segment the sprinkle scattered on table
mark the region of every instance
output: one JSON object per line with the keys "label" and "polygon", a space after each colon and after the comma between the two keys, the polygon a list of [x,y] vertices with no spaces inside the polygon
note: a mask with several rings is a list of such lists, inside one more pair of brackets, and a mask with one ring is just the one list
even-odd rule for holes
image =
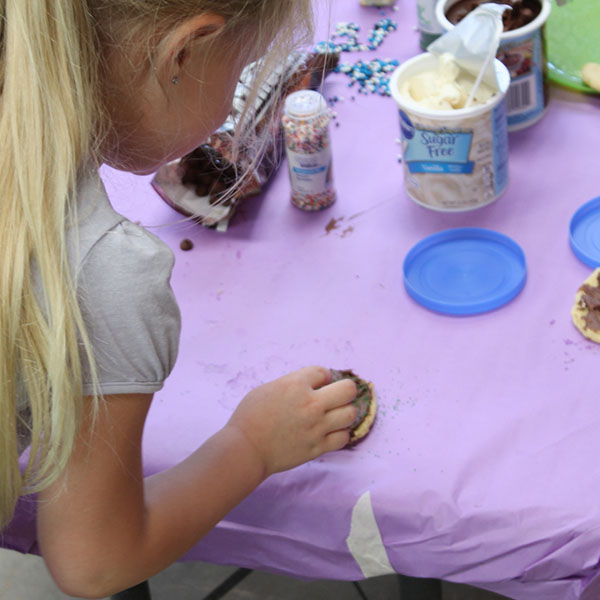
{"label": "sprinkle scattered on table", "polygon": [[[360,43],[359,38],[360,26],[353,22],[341,22],[337,24],[334,32],[328,41],[321,41],[315,46],[315,51],[320,53],[331,52],[339,53],[344,52],[362,52],[377,50],[389,33],[397,29],[397,23],[391,19],[386,17],[376,22],[373,28],[369,33],[367,43]],[[383,96],[390,96],[389,85],[389,75],[399,64],[398,60],[387,58],[375,58],[369,61],[365,60],[359,60],[354,63],[341,63],[336,67],[335,72],[343,73],[349,77],[348,87],[358,86],[358,94],[377,94]]]}
{"label": "sprinkle scattered on table", "polygon": [[[386,17],[377,21],[368,36],[368,43],[360,43],[358,39],[358,35],[360,31],[360,26],[353,22],[341,22],[336,24],[335,32],[331,35],[329,40],[320,42],[315,46],[315,51],[319,53],[334,52],[351,52],[375,50],[379,47],[390,32],[397,30],[397,23],[391,19]],[[339,38],[345,38],[345,41],[340,40]]]}
{"label": "sprinkle scattered on table", "polygon": [[398,66],[399,61],[395,59],[381,59],[377,58],[368,62],[360,60],[353,64],[344,63],[339,65],[335,70],[350,76],[350,81],[347,87],[352,87],[358,83],[358,93],[365,94],[376,94],[384,96],[390,96],[389,85],[389,74]]}

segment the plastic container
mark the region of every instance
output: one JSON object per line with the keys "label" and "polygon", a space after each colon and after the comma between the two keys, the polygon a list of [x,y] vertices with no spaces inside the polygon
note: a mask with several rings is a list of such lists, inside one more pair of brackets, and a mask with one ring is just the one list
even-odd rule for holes
{"label": "plastic container", "polygon": [[[543,116],[548,102],[548,93],[545,73],[546,61],[543,37],[543,28],[551,10],[551,0],[540,0],[541,10],[534,20],[519,29],[502,32],[497,57],[509,70],[511,81],[506,97],[508,126],[510,132],[531,126]],[[459,0],[438,0],[436,7],[436,18],[443,30],[448,31],[455,26],[446,18],[446,11]]]}
{"label": "plastic container", "polygon": [[520,246],[509,237],[493,230],[478,228],[457,228],[435,233],[417,243],[406,255],[403,266],[405,288],[411,297],[424,307],[444,314],[468,316],[494,310],[508,303],[518,295],[525,285],[527,273],[525,254]]}
{"label": "plastic container", "polygon": [[320,93],[312,90],[302,90],[290,94],[286,99],[282,119],[291,189],[291,202],[299,208],[312,211],[326,208],[335,202],[336,196],[332,173],[332,156],[329,131],[330,116],[325,99]]}
{"label": "plastic container", "polygon": [[508,137],[505,107],[505,93],[510,81],[510,76],[505,66],[495,58],[495,65],[501,90],[485,104],[454,110],[435,110],[422,107],[400,93],[400,86],[404,80],[425,70],[437,68],[438,58],[430,53],[423,53],[408,60],[395,70],[390,81],[390,91],[399,108],[405,190],[410,198],[426,208],[446,212],[466,211],[481,207],[494,201],[504,192],[508,183]]}
{"label": "plastic container", "polygon": [[437,0],[417,0],[417,13],[418,27],[420,34],[420,46],[424,51],[429,44],[439,37],[445,31],[441,26],[437,20],[436,11],[436,4]]}
{"label": "plastic container", "polygon": [[600,267],[600,196],[587,202],[575,212],[570,222],[569,231],[570,245],[575,255],[585,264],[593,268]]}

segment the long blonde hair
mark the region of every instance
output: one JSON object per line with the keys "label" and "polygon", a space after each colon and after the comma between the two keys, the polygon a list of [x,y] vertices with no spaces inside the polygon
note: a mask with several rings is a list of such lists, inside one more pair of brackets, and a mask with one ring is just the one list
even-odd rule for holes
{"label": "long blonde hair", "polygon": [[[125,30],[130,40],[145,38],[148,61],[152,57],[152,40],[193,15],[210,10],[226,19],[223,35],[233,35],[245,51],[270,46],[271,57],[280,57],[298,43],[310,39],[311,12],[310,0],[26,0],[0,0],[0,139],[4,140],[0,158],[0,439],[0,529],[11,519],[19,496],[41,490],[55,481],[68,462],[82,413],[82,360],[91,364],[92,379],[96,381],[92,348],[77,301],[76,286],[67,255],[66,228],[77,222],[75,194],[78,177],[84,165],[101,164],[101,147],[109,128],[102,102],[102,45],[108,40],[117,43]],[[32,444],[24,471],[20,471],[18,428],[27,430]],[[25,399],[27,411],[19,410],[19,402]]]}

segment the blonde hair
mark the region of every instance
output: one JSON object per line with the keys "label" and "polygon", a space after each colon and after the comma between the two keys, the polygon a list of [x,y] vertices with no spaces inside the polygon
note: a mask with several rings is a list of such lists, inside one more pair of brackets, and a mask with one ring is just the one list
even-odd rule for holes
{"label": "blonde hair", "polygon": [[[0,530],[11,519],[19,496],[41,490],[55,481],[68,462],[81,417],[82,362],[90,363],[93,384],[96,380],[92,348],[78,304],[74,279],[67,255],[66,228],[77,222],[75,195],[78,176],[85,166],[101,164],[101,148],[109,127],[102,103],[102,44],[123,42],[123,31],[127,31],[128,40],[144,47],[149,62],[152,58],[153,42],[181,22],[201,12],[213,12],[224,16],[223,40],[236,40],[237,49],[271,48],[262,70],[301,42],[309,39],[311,20],[310,0],[26,0],[0,0],[0,139],[4,140],[0,158],[0,290]],[[18,429],[27,429],[32,443],[24,472],[20,472]],[[25,398],[29,415],[25,419],[17,404]]]}

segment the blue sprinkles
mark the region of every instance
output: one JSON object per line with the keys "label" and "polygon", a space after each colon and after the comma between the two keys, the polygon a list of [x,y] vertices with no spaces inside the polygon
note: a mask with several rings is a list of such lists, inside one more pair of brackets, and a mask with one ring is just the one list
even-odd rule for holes
{"label": "blue sprinkles", "polygon": [[389,73],[393,71],[398,65],[399,61],[395,59],[381,59],[377,58],[370,61],[366,61],[360,60],[353,64],[347,63],[342,63],[336,68],[336,72],[340,72],[345,74],[351,79],[347,87],[352,87],[358,84],[358,88],[357,92],[361,94],[377,94],[383,96],[390,96],[391,94],[389,87]]}
{"label": "blue sprinkles", "polygon": [[[360,30],[360,26],[353,22],[341,22],[337,24],[335,32],[328,41],[319,42],[314,49],[319,53],[333,52],[338,53],[377,50],[389,33],[397,29],[397,23],[389,18],[383,18],[375,23],[374,27],[369,33],[366,44],[359,42],[358,37]],[[377,94],[383,96],[390,96],[389,83],[389,73],[395,69],[399,64],[398,60],[376,58],[370,61],[359,60],[353,64],[349,63],[340,63],[334,71],[346,74],[350,79],[348,87],[358,86],[358,93],[365,94]]]}
{"label": "blue sprinkles", "polygon": [[367,44],[358,42],[358,34],[360,30],[360,26],[353,22],[341,22],[336,25],[336,29],[328,41],[321,41],[315,46],[315,51],[320,53],[333,52],[350,52],[374,50],[378,48],[389,33],[397,29],[397,23],[389,18],[384,18],[376,22],[367,39]]}

